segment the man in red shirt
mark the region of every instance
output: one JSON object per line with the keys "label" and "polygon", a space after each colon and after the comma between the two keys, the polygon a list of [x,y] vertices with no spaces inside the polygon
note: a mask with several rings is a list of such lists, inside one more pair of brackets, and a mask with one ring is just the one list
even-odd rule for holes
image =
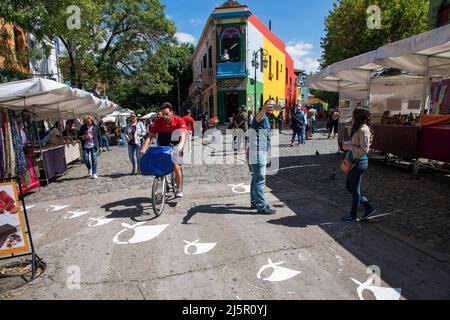
{"label": "man in red shirt", "polygon": [[192,138],[194,135],[194,130],[195,124],[194,120],[191,116],[192,113],[191,110],[187,110],[183,119],[185,122],[186,123],[187,137],[186,136],[189,152],[191,149]]}
{"label": "man in red shirt", "polygon": [[158,146],[166,146],[175,145],[173,157],[175,177],[177,187],[176,190],[176,198],[183,198],[183,179],[181,167],[183,159],[183,150],[186,140],[186,122],[181,118],[174,115],[172,105],[167,102],[161,106],[160,110],[162,117],[157,119],[150,132],[149,136],[146,140],[141,150],[141,155],[144,155],[153,139],[157,137]]}

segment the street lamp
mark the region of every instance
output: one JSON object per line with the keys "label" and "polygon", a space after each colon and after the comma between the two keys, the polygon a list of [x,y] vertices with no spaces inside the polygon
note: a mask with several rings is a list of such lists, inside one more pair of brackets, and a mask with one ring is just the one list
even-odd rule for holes
{"label": "street lamp", "polygon": [[254,108],[253,113],[256,113],[257,97],[257,70],[259,69],[260,65],[259,58],[259,54],[261,54],[263,59],[262,62],[265,70],[268,66],[269,61],[265,58],[268,56],[268,52],[265,48],[261,48],[258,50],[253,52],[253,56],[252,65],[255,69],[254,86]]}

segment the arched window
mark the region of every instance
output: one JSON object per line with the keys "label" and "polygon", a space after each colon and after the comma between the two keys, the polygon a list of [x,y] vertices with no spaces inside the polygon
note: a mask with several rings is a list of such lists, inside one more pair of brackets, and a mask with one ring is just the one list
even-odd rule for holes
{"label": "arched window", "polygon": [[241,62],[241,31],[237,28],[231,27],[224,30],[221,35],[222,48],[221,57],[221,62]]}

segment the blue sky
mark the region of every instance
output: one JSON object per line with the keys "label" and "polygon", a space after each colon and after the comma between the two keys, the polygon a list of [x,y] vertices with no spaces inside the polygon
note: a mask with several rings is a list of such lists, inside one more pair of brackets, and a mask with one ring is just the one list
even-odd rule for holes
{"label": "blue sky", "polygon": [[[333,0],[321,0],[317,1],[305,0],[279,0],[275,1],[265,0],[241,0],[240,3],[246,5],[267,25],[269,20],[272,20],[272,29],[274,33],[286,43],[288,51],[294,60],[297,68],[309,71],[316,71],[318,64],[317,60],[321,57],[320,39],[324,34],[324,19],[332,8]],[[166,7],[166,15],[175,22],[177,29],[177,35],[180,41],[187,42],[196,43],[201,35],[205,23],[208,17],[214,8],[225,2],[225,0],[161,0]]]}

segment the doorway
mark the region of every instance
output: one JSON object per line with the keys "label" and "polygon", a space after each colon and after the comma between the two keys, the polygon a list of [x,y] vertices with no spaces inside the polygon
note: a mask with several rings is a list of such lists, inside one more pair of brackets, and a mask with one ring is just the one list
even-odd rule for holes
{"label": "doorway", "polygon": [[231,92],[225,94],[224,103],[225,117],[226,115],[225,122],[229,122],[231,120],[228,120],[238,113],[239,109],[239,93],[235,93]]}

